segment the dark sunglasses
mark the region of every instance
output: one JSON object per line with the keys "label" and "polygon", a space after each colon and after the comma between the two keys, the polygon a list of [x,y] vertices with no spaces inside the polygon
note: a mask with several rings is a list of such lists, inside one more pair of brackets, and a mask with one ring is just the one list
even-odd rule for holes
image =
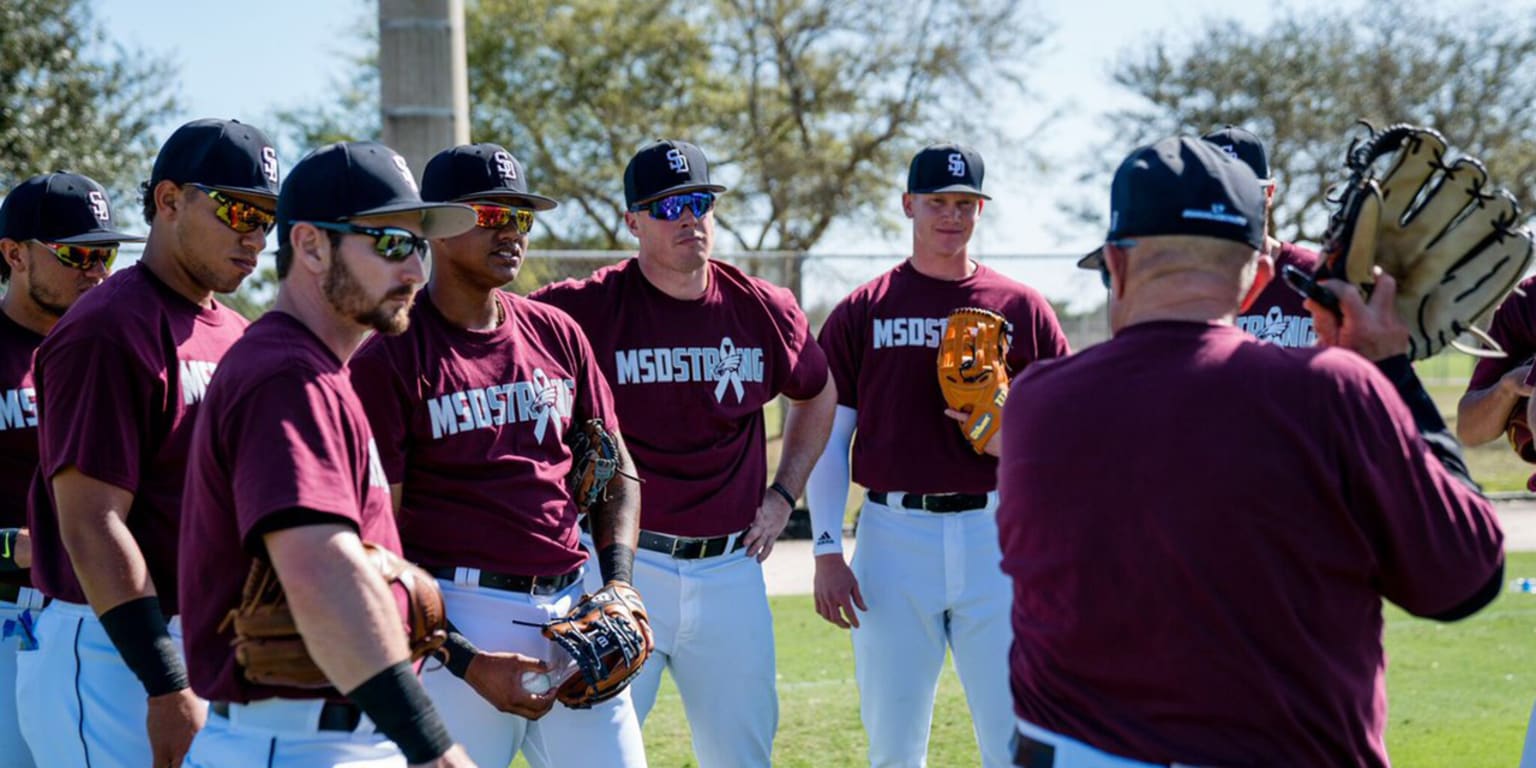
{"label": "dark sunglasses", "polygon": [[531,210],[491,204],[470,204],[477,216],[477,227],[494,230],[500,230],[514,224],[518,233],[525,234],[529,233],[534,223],[534,212]]}
{"label": "dark sunglasses", "polygon": [[310,221],[306,222],[320,229],[351,234],[357,234],[374,238],[374,252],[388,262],[403,262],[415,254],[421,254],[424,259],[428,252],[428,240],[402,228],[396,227],[370,228],[347,223]]}
{"label": "dark sunglasses", "polygon": [[60,263],[80,271],[89,271],[98,263],[104,266],[109,272],[118,253],[118,245],[73,245],[48,243],[41,241],[34,241],[51,252]]}
{"label": "dark sunglasses", "polygon": [[194,184],[193,186],[206,194],[216,204],[215,215],[226,225],[238,233],[245,234],[260,228],[264,234],[271,232],[276,223],[275,213],[250,203],[231,198],[214,189]]}
{"label": "dark sunglasses", "polygon": [[717,196],[709,192],[692,192],[665,197],[631,207],[631,212],[648,211],[653,218],[665,221],[674,221],[679,219],[685,210],[691,210],[696,218],[701,218],[713,209]]}

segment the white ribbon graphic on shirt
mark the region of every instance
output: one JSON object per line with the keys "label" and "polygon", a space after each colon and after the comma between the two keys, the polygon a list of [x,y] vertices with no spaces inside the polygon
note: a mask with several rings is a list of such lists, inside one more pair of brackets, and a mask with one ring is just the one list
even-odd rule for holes
{"label": "white ribbon graphic on shirt", "polygon": [[714,393],[718,403],[722,402],[728,384],[734,388],[738,403],[744,399],[744,390],[741,378],[740,368],[742,361],[742,353],[736,349],[731,337],[723,337],[719,348],[720,360],[715,369],[715,374],[718,380]]}
{"label": "white ribbon graphic on shirt", "polygon": [[534,368],[530,379],[536,395],[531,408],[537,416],[534,432],[536,440],[542,443],[547,428],[552,421],[556,435],[564,431],[559,412],[558,405],[560,395],[558,381],[552,382],[540,368]]}

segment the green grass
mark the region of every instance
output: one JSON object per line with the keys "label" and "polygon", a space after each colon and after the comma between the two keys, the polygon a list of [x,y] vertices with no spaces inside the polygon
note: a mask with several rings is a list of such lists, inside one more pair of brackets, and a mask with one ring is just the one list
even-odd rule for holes
{"label": "green grass", "polygon": [[[1517,763],[1536,686],[1536,595],[1505,591],[1491,606],[1469,620],[1449,625],[1412,618],[1392,607],[1387,612],[1389,719],[1387,741],[1394,764],[1400,768],[1511,766]],[[815,617],[810,596],[772,597],[777,645],[781,723],[775,744],[775,766],[830,768],[852,768],[866,764],[864,735],[859,719],[851,649],[847,634]],[[967,708],[953,667],[946,665],[939,687],[928,763],[933,766],[975,766],[978,761]],[[666,676],[655,708],[645,727],[649,763],[656,768],[695,768],[680,696]],[[1512,553],[1508,570],[1510,577],[1536,575],[1536,553]]]}

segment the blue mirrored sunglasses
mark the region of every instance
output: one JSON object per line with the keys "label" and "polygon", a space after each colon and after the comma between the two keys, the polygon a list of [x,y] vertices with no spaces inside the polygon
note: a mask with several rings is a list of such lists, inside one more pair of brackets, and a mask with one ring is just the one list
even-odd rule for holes
{"label": "blue mirrored sunglasses", "polygon": [[709,192],[691,192],[666,197],[633,206],[631,212],[648,211],[653,218],[665,221],[674,221],[680,218],[685,210],[691,210],[696,218],[701,218],[713,209],[717,196]]}

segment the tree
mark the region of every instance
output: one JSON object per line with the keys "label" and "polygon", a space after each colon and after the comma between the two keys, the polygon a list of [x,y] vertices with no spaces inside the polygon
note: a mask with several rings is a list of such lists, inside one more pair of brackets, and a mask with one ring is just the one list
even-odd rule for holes
{"label": "tree", "polygon": [[173,69],[169,62],[110,42],[84,0],[10,0],[0,4],[0,187],[7,189],[36,173],[64,169],[88,175],[107,187],[119,204],[138,200],[137,184],[148,177],[157,144],[153,129],[175,113],[172,83]]}
{"label": "tree", "polygon": [[[879,0],[638,0],[620,5],[600,0],[479,0],[468,12],[469,73],[474,137],[501,142],[525,159],[538,188],[566,202],[570,212],[555,218],[551,238],[558,247],[625,247],[621,174],[630,156],[644,141],[668,135],[699,143],[713,159],[712,172],[733,189],[716,220],[741,249],[802,250],[815,246],[834,222],[871,214],[898,186],[908,158],[923,142],[949,134],[965,137],[982,128],[975,103],[1024,94],[1024,62],[1046,33],[1023,0],[980,0],[962,4],[938,0],[913,0],[895,5]],[[985,128],[1006,135],[1012,128]]]}
{"label": "tree", "polygon": [[1120,159],[1134,145],[1175,133],[1201,133],[1226,122],[1245,126],[1264,139],[1280,186],[1272,226],[1277,238],[1317,242],[1326,226],[1327,187],[1344,179],[1341,167],[1355,120],[1366,119],[1378,126],[1403,121],[1429,125],[1443,132],[1454,149],[1482,158],[1493,178],[1529,206],[1536,175],[1536,21],[1485,8],[1474,16],[1417,5],[1371,0],[1362,7],[1288,8],[1270,28],[1251,31],[1231,21],[1211,20],[1186,41],[1167,32],[1120,60],[1113,70],[1114,81],[1140,97],[1144,104],[1109,115],[1119,140],[1096,151],[1096,188],[1108,177],[1104,158]]}

